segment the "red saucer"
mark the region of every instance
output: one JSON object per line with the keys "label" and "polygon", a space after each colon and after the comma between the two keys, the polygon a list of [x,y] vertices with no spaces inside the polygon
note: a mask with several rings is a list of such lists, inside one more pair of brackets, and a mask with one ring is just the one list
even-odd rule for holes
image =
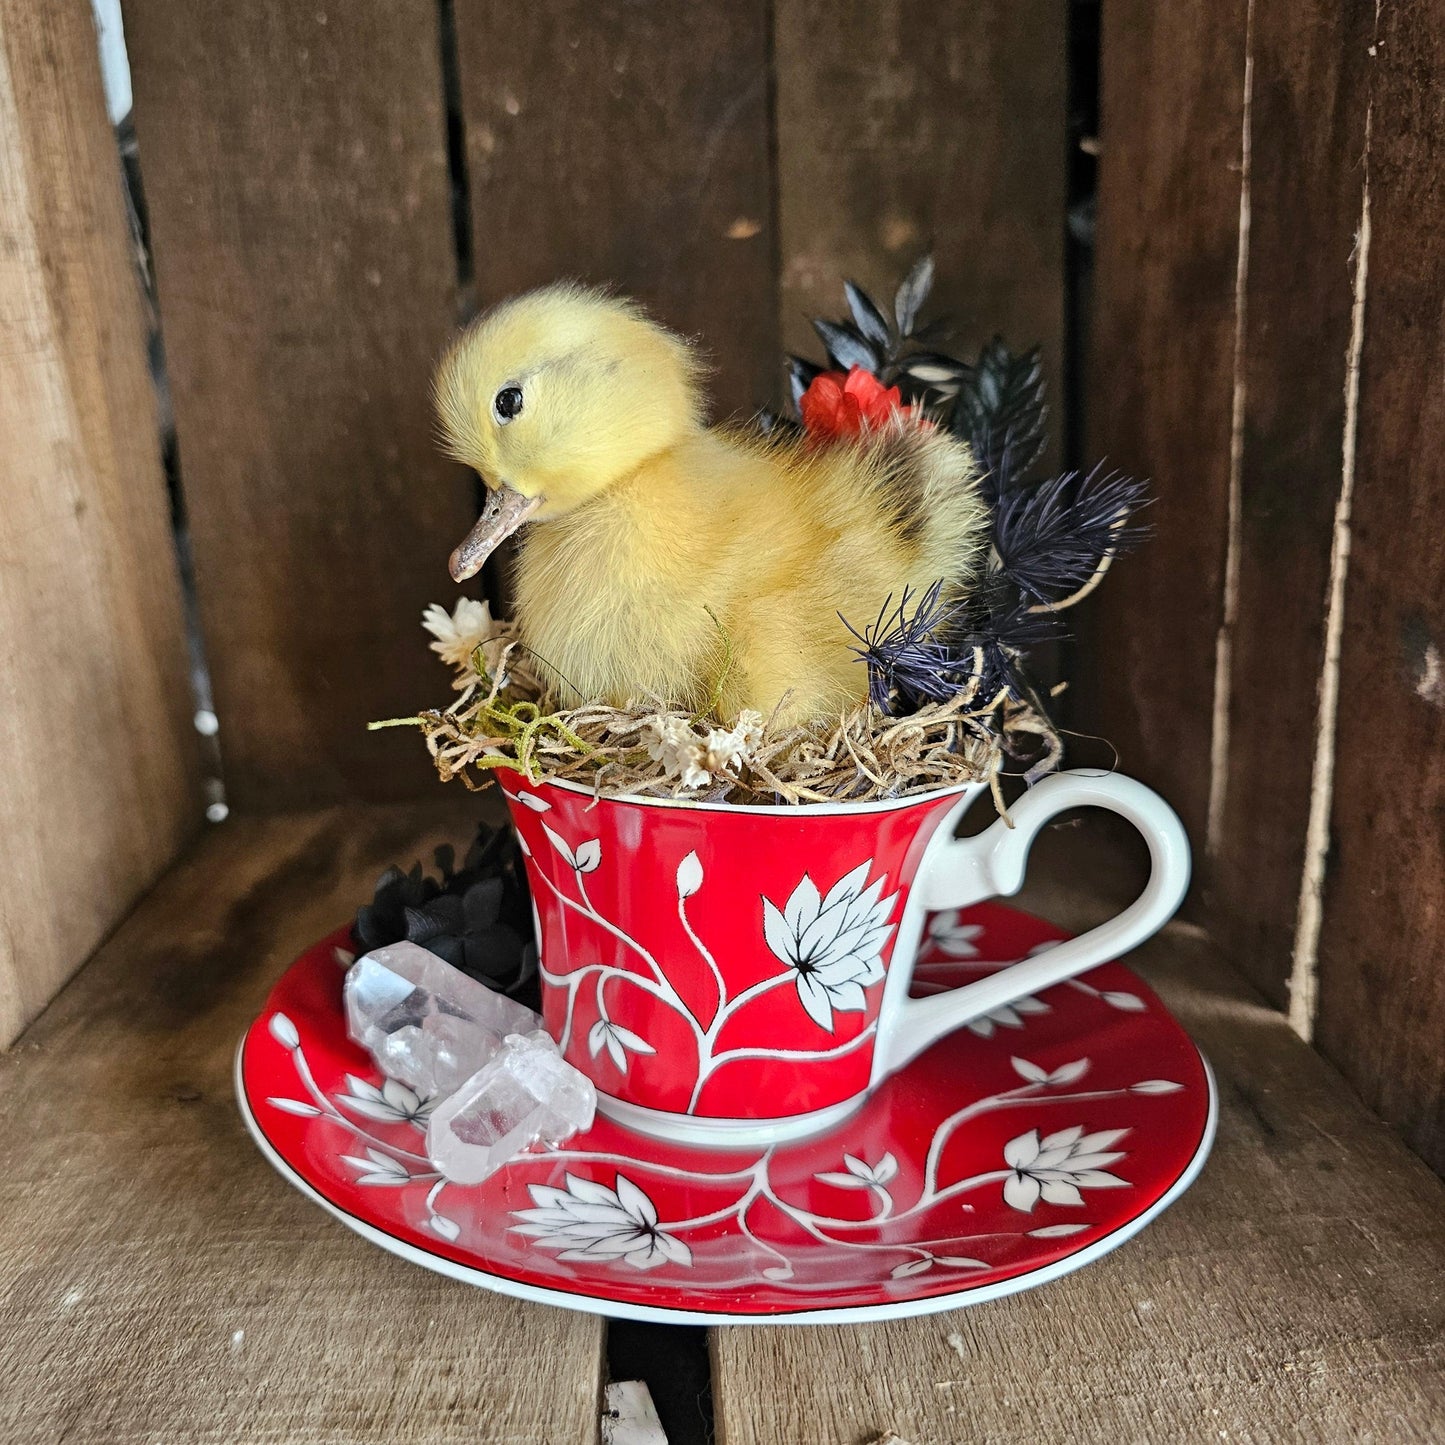
{"label": "red saucer", "polygon": [[[423,1265],[503,1293],[615,1316],[688,1323],[867,1320],[948,1309],[1028,1288],[1079,1267],[1122,1243],[1182,1193],[1202,1166],[1214,1132],[1215,1098],[1210,1072],[1189,1038],[1147,987],[1117,962],[1005,1009],[940,1042],[880,1087],[858,1113],[826,1134],[771,1150],[721,1151],[662,1145],[599,1117],[592,1130],[559,1148],[530,1151],[479,1187],[442,1181],[425,1158],[422,1133],[430,1102],[383,1078],[345,1034],[340,992],[349,939],[342,929],[309,949],[282,977],[237,1054],[237,1088],[243,1116],[265,1155],[293,1184],[374,1243]],[[915,974],[922,992],[978,977],[1066,936],[1047,923],[997,903],[930,920],[930,948]]]}

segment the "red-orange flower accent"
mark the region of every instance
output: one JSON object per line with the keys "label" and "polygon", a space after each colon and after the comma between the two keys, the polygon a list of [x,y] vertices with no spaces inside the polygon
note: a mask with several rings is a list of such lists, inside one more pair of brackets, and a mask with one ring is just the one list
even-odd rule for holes
{"label": "red-orange flower accent", "polygon": [[858,436],[866,430],[880,429],[896,418],[902,407],[899,387],[886,387],[874,376],[863,368],[854,366],[846,375],[840,372],[824,372],[815,377],[800,399],[800,411],[804,427],[811,437],[818,439],[840,439]]}

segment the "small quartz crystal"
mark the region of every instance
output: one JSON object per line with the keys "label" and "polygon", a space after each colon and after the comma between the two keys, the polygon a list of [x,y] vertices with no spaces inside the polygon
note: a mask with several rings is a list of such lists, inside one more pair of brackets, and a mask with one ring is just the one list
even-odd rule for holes
{"label": "small quartz crystal", "polygon": [[383,1073],[427,1097],[445,1097],[478,1072],[499,1051],[506,1036],[538,1030],[542,1021],[535,1012],[471,978],[426,949],[407,941],[368,952],[350,967],[343,986],[349,1038],[366,1048]]}
{"label": "small quartz crystal", "polygon": [[590,1080],[562,1058],[552,1038],[539,1029],[507,1037],[499,1051],[432,1112],[427,1134],[427,1151],[433,1165],[449,1180],[462,1184],[478,1184],[534,1142],[558,1143],[591,1126],[596,1108],[596,1092]]}

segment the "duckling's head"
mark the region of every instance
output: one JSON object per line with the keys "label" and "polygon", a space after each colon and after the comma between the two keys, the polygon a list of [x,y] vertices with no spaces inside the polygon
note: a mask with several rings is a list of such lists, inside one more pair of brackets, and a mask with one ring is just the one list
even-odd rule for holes
{"label": "duckling's head", "polygon": [[489,491],[481,518],[451,557],[451,573],[458,582],[474,574],[498,544],[525,522],[560,517],[596,496],[701,425],[697,361],[685,341],[651,321],[634,303],[565,283],[502,302],[463,333],[442,361],[435,380],[435,396],[446,450],[479,471]]}

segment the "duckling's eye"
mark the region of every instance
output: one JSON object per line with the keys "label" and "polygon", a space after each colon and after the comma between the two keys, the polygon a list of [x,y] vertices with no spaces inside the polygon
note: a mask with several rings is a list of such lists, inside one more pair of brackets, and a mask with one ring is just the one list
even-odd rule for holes
{"label": "duckling's eye", "polygon": [[493,401],[494,416],[499,425],[506,425],[523,410],[523,394],[520,386],[508,385],[499,390]]}

